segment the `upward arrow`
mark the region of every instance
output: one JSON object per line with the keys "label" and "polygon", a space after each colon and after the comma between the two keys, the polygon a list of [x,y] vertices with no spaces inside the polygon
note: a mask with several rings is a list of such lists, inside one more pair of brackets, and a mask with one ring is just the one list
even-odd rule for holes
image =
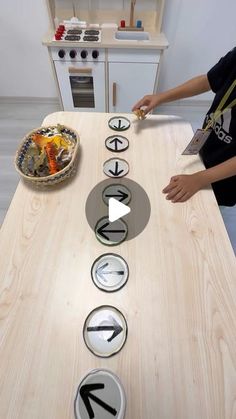
{"label": "upward arrow", "polygon": [[110,141],[110,144],[114,143],[115,149],[116,152],[118,149],[118,143],[123,144],[123,143],[120,139],[116,138],[114,138],[114,139]]}
{"label": "upward arrow", "polygon": [[101,383],[96,383],[98,384],[91,384],[83,385],[80,389],[80,395],[85,405],[87,412],[89,416],[89,419],[94,419],[95,415],[89,399],[93,400],[96,403],[112,415],[115,416],[117,415],[117,410],[112,407],[94,395],[91,391],[96,390],[100,390],[105,388],[105,385]]}

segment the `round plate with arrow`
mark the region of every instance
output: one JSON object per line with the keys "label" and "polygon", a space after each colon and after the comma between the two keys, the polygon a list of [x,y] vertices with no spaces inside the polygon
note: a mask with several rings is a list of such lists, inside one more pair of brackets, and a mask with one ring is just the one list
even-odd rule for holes
{"label": "round plate with arrow", "polygon": [[125,205],[128,205],[131,200],[131,193],[127,186],[119,184],[115,183],[117,184],[112,184],[106,187],[103,192],[102,195],[103,200],[106,205],[109,205],[109,198],[113,198],[117,200]]}
{"label": "round plate with arrow", "polygon": [[123,419],[125,414],[126,400],[124,389],[118,377],[110,371],[103,369],[96,369],[89,372],[83,379],[79,385],[74,404],[74,410],[76,419]]}
{"label": "round plate with arrow", "polygon": [[120,290],[126,283],[128,279],[129,273],[129,269],[127,264],[125,260],[120,256],[112,253],[108,253],[101,256],[94,262],[91,270],[91,274],[94,284],[100,289],[109,292],[114,292]]}
{"label": "round plate with arrow", "polygon": [[103,171],[108,177],[119,178],[125,176],[129,171],[129,166],[128,162],[123,159],[115,158],[111,158],[104,163],[103,167]]}
{"label": "round plate with arrow", "polygon": [[107,149],[113,152],[121,152],[126,150],[129,146],[129,142],[127,138],[120,135],[115,135],[108,137],[105,142],[105,145]]}
{"label": "round plate with arrow", "polygon": [[103,244],[109,246],[114,246],[119,244],[123,242],[126,238],[128,233],[128,229],[127,225],[122,219],[118,219],[114,222],[110,222],[108,217],[102,217],[97,223],[95,227],[95,233],[98,240]]}
{"label": "round plate with arrow", "polygon": [[117,131],[123,131],[127,130],[130,126],[130,120],[122,116],[114,116],[116,117],[112,117],[108,122],[109,127],[114,130]]}
{"label": "round plate with arrow", "polygon": [[119,352],[126,342],[128,330],[126,321],[122,313],[114,307],[110,306],[100,306],[91,312],[88,316],[84,324],[83,333],[85,344],[92,353],[97,356],[107,358]]}

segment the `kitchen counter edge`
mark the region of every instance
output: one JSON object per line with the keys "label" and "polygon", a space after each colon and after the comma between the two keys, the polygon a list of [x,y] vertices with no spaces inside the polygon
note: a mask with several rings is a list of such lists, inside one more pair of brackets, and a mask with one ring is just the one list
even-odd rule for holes
{"label": "kitchen counter edge", "polygon": [[102,29],[102,39],[100,43],[94,42],[89,42],[57,41],[53,40],[55,34],[51,31],[46,34],[42,41],[43,45],[53,47],[51,46],[60,47],[81,47],[94,48],[95,46],[98,48],[138,49],[158,49],[163,50],[168,48],[169,44],[166,38],[164,33],[155,33],[149,32],[150,40],[146,41],[134,40],[116,40],[115,35],[116,29],[110,29]]}

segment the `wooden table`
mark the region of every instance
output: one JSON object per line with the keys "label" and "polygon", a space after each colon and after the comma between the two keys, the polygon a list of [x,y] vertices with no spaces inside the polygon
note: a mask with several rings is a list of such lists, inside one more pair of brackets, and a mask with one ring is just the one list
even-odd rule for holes
{"label": "wooden table", "polygon": [[[73,404],[77,388],[82,377],[93,368],[106,368],[117,374],[123,383],[127,397],[126,419],[236,419],[236,269],[235,258],[211,189],[201,191],[186,203],[173,204],[166,200],[161,191],[173,174],[190,173],[203,168],[198,157],[181,156],[181,152],[191,138],[192,132],[190,125],[175,117],[153,116],[142,122],[133,122],[126,135],[130,141],[130,148],[121,154],[130,164],[129,178],[137,182],[146,190],[151,202],[151,218],[146,228],[139,236],[112,249],[126,260],[131,271],[127,285],[119,292],[106,294],[95,287],[90,276],[90,270],[95,258],[111,250],[97,241],[86,220],[85,204],[88,194],[97,183],[105,179],[102,169],[103,162],[113,154],[104,147],[104,140],[113,133],[107,123],[112,114],[74,113],[58,112],[45,118],[43,125],[63,123],[79,131],[82,149],[79,170],[71,183],[59,185],[46,191],[36,190],[20,181],[0,233],[0,419],[67,419],[74,417]],[[109,359],[96,358],[85,346],[82,334],[84,320],[91,310],[103,304],[115,305],[125,315],[128,325],[128,339],[120,353]],[[133,115],[125,115],[134,121]]]}

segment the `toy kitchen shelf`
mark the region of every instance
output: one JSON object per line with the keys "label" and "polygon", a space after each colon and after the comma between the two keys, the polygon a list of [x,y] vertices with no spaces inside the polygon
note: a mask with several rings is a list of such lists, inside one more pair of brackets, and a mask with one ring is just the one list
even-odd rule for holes
{"label": "toy kitchen shelf", "polygon": [[[63,111],[70,111],[74,110],[83,111],[108,112],[130,112],[134,103],[146,94],[156,93],[160,66],[163,52],[168,46],[168,42],[165,36],[161,31],[161,27],[165,0],[92,0],[88,1],[82,0],[47,0],[49,14],[51,25],[50,30],[43,40],[43,44],[47,46]],[[118,27],[126,25],[120,29]]]}
{"label": "toy kitchen shelf", "polygon": [[[77,16],[80,20],[92,23],[97,23],[112,22],[117,23],[124,19],[129,23],[131,0],[46,0],[47,2],[49,14],[51,22],[51,28],[56,29],[55,20],[56,19],[60,20],[69,19],[73,16]],[[135,9],[135,14],[134,18],[141,19],[146,30],[152,30],[160,33],[165,2],[165,0],[136,0]]]}

